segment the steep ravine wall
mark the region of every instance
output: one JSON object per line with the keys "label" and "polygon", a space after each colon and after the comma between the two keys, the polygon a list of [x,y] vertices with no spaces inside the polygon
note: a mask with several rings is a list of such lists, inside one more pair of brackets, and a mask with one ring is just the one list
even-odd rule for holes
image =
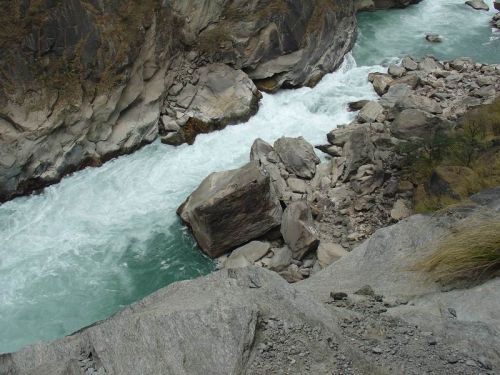
{"label": "steep ravine wall", "polygon": [[59,180],[64,175],[89,165],[96,166],[113,157],[132,151],[162,135],[167,143],[176,144],[193,141],[197,133],[210,131],[249,118],[257,109],[260,95],[252,80],[262,89],[273,91],[279,88],[313,85],[325,74],[334,70],[352,46],[357,31],[353,1],[258,0],[248,1],[173,0],[169,1],[152,0],[137,2],[130,0],[97,1],[93,0],[39,1],[15,0],[8,3],[0,19],[5,26],[0,33],[0,202],[34,191]]}

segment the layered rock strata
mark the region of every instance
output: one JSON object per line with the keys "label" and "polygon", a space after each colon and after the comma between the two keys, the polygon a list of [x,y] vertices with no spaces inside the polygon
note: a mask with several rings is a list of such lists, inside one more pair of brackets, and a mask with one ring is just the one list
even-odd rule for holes
{"label": "layered rock strata", "polygon": [[7,31],[0,34],[0,202],[57,181],[64,175],[89,165],[95,166],[117,155],[130,152],[160,136],[169,144],[192,143],[196,134],[211,131],[246,119],[256,112],[260,96],[257,87],[270,91],[283,87],[313,86],[324,74],[335,69],[352,46],[356,33],[354,3],[337,0],[331,2],[294,0],[290,1],[265,0],[216,2],[206,0],[170,1],[149,0],[138,3],[130,0],[114,0],[107,3],[70,0],[62,2],[11,1],[2,13],[2,21]]}

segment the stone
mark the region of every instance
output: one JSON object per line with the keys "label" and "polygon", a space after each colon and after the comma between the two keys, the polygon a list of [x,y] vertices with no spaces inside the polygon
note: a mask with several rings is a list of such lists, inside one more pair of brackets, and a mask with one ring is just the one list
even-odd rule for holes
{"label": "stone", "polygon": [[482,0],[469,0],[464,3],[476,10],[482,10],[489,11],[489,6]]}
{"label": "stone", "polygon": [[362,109],[368,102],[371,102],[368,100],[361,100],[357,101],[348,103],[348,107],[349,111],[358,111]]}
{"label": "stone", "polygon": [[263,235],[281,224],[282,209],[278,200],[271,190],[270,177],[263,174],[254,161],[238,169],[210,174],[178,209],[178,213],[183,221],[190,227],[201,249],[211,257],[217,257],[228,251]]}
{"label": "stone", "polygon": [[278,272],[283,270],[287,268],[291,264],[293,257],[292,252],[288,246],[284,246],[280,248],[274,248],[270,251],[274,254],[269,258],[263,259],[263,263],[265,267],[271,270]]}
{"label": "stone", "polygon": [[366,164],[372,164],[375,158],[374,153],[375,148],[368,133],[361,129],[356,129],[350,133],[347,141],[344,146],[345,168],[342,177],[346,181],[352,174],[357,172],[359,167]]}
{"label": "stone", "polygon": [[262,164],[264,164],[268,161],[267,157],[270,152],[274,151],[273,147],[269,144],[263,140],[259,138],[257,138],[254,142],[251,147],[250,156],[250,160],[253,161],[257,161]]}
{"label": "stone", "polygon": [[351,178],[351,186],[354,191],[360,195],[365,195],[373,193],[377,189],[383,185],[384,181],[384,170],[380,167],[374,164],[367,164],[358,168],[356,175]]}
{"label": "stone", "polygon": [[293,264],[289,266],[284,270],[278,273],[289,283],[295,283],[300,281],[304,279],[304,278],[297,265]]}
{"label": "stone", "polygon": [[419,69],[422,70],[427,73],[436,72],[434,71],[442,70],[443,68],[442,64],[438,62],[435,58],[430,56],[426,56],[418,64]]}
{"label": "stone", "polygon": [[374,101],[370,101],[362,108],[358,115],[358,118],[360,122],[366,122],[371,123],[376,121],[383,113],[384,109],[378,102]]}
{"label": "stone", "polygon": [[412,109],[418,109],[428,113],[437,114],[441,114],[443,111],[441,107],[437,102],[430,98],[423,96],[414,94],[410,94],[399,98],[395,104],[399,110]]}
{"label": "stone", "polygon": [[321,241],[318,247],[317,252],[317,257],[321,268],[325,268],[342,257],[348,253],[340,244],[332,243]]}
{"label": "stone", "polygon": [[227,269],[242,268],[244,268],[252,265],[253,263],[250,262],[245,256],[241,255],[238,256],[228,257],[222,266]]}
{"label": "stone", "polygon": [[388,90],[393,80],[390,76],[382,74],[376,74],[374,77],[372,82],[375,92],[380,96],[384,95]]}
{"label": "stone", "polygon": [[374,291],[370,285],[364,285],[363,287],[354,292],[354,294],[359,295],[367,296],[371,296],[371,297],[375,296],[375,292]]}
{"label": "stone", "polygon": [[274,148],[280,159],[284,164],[287,171],[294,174],[299,177],[307,179],[311,179],[314,177],[316,170],[316,165],[320,163],[320,160],[314,152],[313,148],[303,137],[293,138],[281,137],[274,144]]}
{"label": "stone", "polygon": [[397,115],[391,125],[391,132],[395,137],[403,139],[409,139],[414,137],[423,138],[430,137],[435,132],[441,130],[447,130],[452,126],[450,122],[439,117],[430,114],[419,109],[405,109]]}
{"label": "stone", "polygon": [[295,178],[290,178],[286,181],[289,187],[292,192],[297,193],[305,194],[307,191],[307,185],[305,181],[301,179]]}
{"label": "stone", "polygon": [[300,260],[310,252],[314,251],[317,249],[319,242],[314,224],[311,210],[305,201],[297,201],[289,204],[283,213],[283,217],[281,225],[281,231],[284,241],[292,251],[294,259]]}
{"label": "stone", "polygon": [[262,258],[267,254],[270,249],[270,244],[266,242],[252,241],[247,244],[236,249],[232,252],[228,258],[228,260],[238,257],[243,257],[247,259],[249,263],[254,263]]}
{"label": "stone", "polygon": [[410,216],[412,212],[411,211],[407,206],[404,200],[400,199],[399,199],[394,203],[393,207],[390,212],[390,215],[393,220],[398,221],[406,218]]}
{"label": "stone", "polygon": [[339,301],[346,300],[348,296],[347,293],[343,292],[332,292],[331,291],[330,296],[334,301]]}
{"label": "stone", "polygon": [[410,57],[407,56],[403,58],[402,61],[401,65],[408,71],[414,71],[418,69],[418,65],[417,62]]}
{"label": "stone", "polygon": [[438,34],[426,34],[425,39],[428,41],[432,43],[438,43],[442,42],[442,37]]}
{"label": "stone", "polygon": [[394,78],[399,78],[406,74],[406,69],[403,67],[395,64],[391,64],[388,69],[388,73]]}

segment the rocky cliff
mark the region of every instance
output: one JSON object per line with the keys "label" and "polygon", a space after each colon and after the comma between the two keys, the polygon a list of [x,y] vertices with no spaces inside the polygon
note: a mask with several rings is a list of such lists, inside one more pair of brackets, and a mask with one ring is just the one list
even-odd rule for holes
{"label": "rocky cliff", "polygon": [[472,203],[432,216],[413,216],[390,227],[379,230],[360,246],[310,279],[292,285],[287,283],[275,273],[256,267],[223,270],[196,280],[175,283],[128,307],[111,318],[55,342],[28,347],[16,353],[0,355],[0,374],[76,374],[320,374],[490,374],[497,373],[500,365],[500,315],[500,279],[496,278],[469,289],[446,290],[420,272],[408,270],[414,261],[428,254],[427,245],[444,234],[452,232],[457,224],[475,216],[500,217],[500,191],[495,189],[472,197]]}
{"label": "rocky cliff", "polygon": [[150,0],[139,2],[130,0],[96,1],[83,0],[51,1],[16,0],[7,3],[0,17],[4,26],[0,32],[0,202],[60,180],[63,175],[89,165],[97,165],[114,156],[132,151],[161,135],[166,143],[175,144],[193,142],[197,133],[210,131],[248,118],[257,110],[260,94],[257,88],[270,91],[283,87],[313,85],[326,73],[335,70],[354,42],[356,25],[354,5],[351,1],[258,0],[246,1],[173,0],[169,1]]}

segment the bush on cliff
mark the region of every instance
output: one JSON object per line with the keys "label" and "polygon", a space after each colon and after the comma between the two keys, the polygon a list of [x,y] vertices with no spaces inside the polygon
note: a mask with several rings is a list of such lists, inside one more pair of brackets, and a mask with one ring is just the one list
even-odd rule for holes
{"label": "bush on cliff", "polygon": [[415,270],[425,271],[430,273],[435,280],[444,283],[449,283],[462,280],[469,280],[476,281],[498,275],[500,271],[500,219],[476,218],[465,221],[451,232],[438,240],[432,254],[416,264]]}

